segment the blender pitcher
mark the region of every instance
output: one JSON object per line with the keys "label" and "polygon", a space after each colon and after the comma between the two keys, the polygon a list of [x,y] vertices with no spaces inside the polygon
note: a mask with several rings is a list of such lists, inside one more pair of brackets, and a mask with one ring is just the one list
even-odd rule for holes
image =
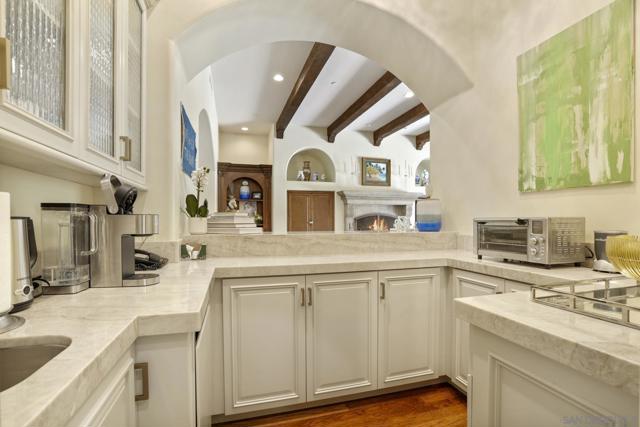
{"label": "blender pitcher", "polygon": [[95,214],[89,212],[89,205],[70,203],[41,203],[42,215],[43,264],[42,269],[43,278],[50,284],[42,288],[45,294],[71,294],[79,292],[88,288],[90,283],[90,256],[97,252],[97,223]]}

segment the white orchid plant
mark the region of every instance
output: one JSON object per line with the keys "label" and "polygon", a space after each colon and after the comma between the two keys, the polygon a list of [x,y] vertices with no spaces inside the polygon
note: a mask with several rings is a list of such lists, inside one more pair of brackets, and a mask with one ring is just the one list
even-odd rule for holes
{"label": "white orchid plant", "polygon": [[190,194],[186,196],[185,205],[186,207],[184,211],[190,217],[200,217],[207,218],[209,213],[207,198],[206,200],[205,198],[201,206],[200,201],[200,195],[205,189],[208,183],[208,176],[211,170],[207,167],[203,167],[197,169],[192,172],[191,177],[192,182],[196,189],[196,194]]}

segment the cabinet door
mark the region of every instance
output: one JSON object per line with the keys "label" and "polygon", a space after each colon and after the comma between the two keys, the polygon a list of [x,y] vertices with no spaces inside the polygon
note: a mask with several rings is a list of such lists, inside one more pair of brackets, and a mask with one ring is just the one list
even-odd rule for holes
{"label": "cabinet door", "polygon": [[311,192],[309,195],[309,216],[311,227],[311,231],[334,231],[334,206],[335,196],[333,192]]}
{"label": "cabinet door", "polygon": [[303,297],[304,276],[279,277],[223,280],[224,363],[225,371],[225,415],[253,411],[305,402],[305,309]]}
{"label": "cabinet door", "polygon": [[391,387],[409,383],[423,381],[436,378],[438,362],[437,357],[439,353],[437,348],[439,323],[438,318],[440,278],[439,269],[417,269],[413,270],[384,271],[379,273],[380,286],[379,313],[379,360],[378,367],[379,388]]}
{"label": "cabinet door", "polygon": [[299,191],[288,191],[288,203],[287,207],[288,211],[288,231],[334,231],[334,207],[335,195],[333,192]]}
{"label": "cabinet door", "polygon": [[129,141],[130,147],[125,150],[123,162],[123,176],[142,182],[144,177],[143,134],[143,89],[144,58],[145,12],[139,0],[124,0],[126,4],[126,36],[123,48],[126,52],[126,71],[123,78],[126,82],[126,90],[123,99],[123,112],[126,117],[122,118],[124,125],[123,133]]}
{"label": "cabinet door", "polygon": [[377,389],[377,274],[373,272],[334,274],[306,276],[307,292],[307,400],[311,401],[373,390]]}
{"label": "cabinet door", "polygon": [[117,136],[116,110],[118,95],[116,84],[117,58],[119,51],[117,43],[116,8],[117,0],[89,0],[87,9],[84,14],[88,24],[88,46],[89,50],[88,75],[88,92],[87,96],[88,110],[88,127],[87,150],[85,155],[89,161],[117,173],[120,172],[119,150],[116,144]]}
{"label": "cabinet door", "polygon": [[211,426],[211,417],[214,413],[215,388],[214,381],[214,364],[215,340],[213,319],[214,315],[211,311],[211,305],[207,309],[203,323],[196,340],[195,349],[196,407],[198,427],[207,427]]}
{"label": "cabinet door", "polygon": [[293,232],[310,231],[309,204],[309,199],[306,192],[288,191],[287,196],[288,202],[287,207],[288,211],[287,226],[287,230]]}
{"label": "cabinet door", "polygon": [[[140,427],[165,427],[176,426],[195,427],[196,421],[195,346],[195,334],[191,332],[165,335],[142,336],[136,340],[135,348],[136,352],[135,358],[137,363],[146,363],[148,367],[148,397],[144,400],[137,401],[137,411],[138,423]],[[143,392],[142,386],[138,392]]]}
{"label": "cabinet door", "polygon": [[137,426],[135,407],[135,396],[133,354],[132,348],[125,355],[116,365],[68,423],[68,427],[133,427]]}
{"label": "cabinet door", "polygon": [[[504,292],[504,281],[503,279],[460,270],[454,270],[453,276],[454,284],[454,298],[459,298],[500,293]],[[467,377],[470,372],[469,367],[469,323],[455,319],[454,342],[454,351],[453,382],[465,391],[467,387]]]}
{"label": "cabinet door", "polygon": [[75,3],[64,0],[2,0],[0,6],[0,18],[4,22],[0,27],[5,30],[1,34],[11,42],[11,64],[10,89],[1,91],[0,98],[0,127],[13,133],[73,155],[75,151],[74,141],[75,131],[70,118],[77,109],[70,100],[75,99],[78,86],[73,84],[77,78],[76,70],[71,66],[78,55],[76,49],[70,49],[79,37],[72,18]]}

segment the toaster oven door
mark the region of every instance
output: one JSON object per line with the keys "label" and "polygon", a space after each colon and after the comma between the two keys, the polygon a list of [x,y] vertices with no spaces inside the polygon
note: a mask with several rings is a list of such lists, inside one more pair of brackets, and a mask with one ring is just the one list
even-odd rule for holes
{"label": "toaster oven door", "polygon": [[478,222],[476,225],[476,246],[477,254],[513,260],[527,261],[528,257],[529,220],[513,220]]}

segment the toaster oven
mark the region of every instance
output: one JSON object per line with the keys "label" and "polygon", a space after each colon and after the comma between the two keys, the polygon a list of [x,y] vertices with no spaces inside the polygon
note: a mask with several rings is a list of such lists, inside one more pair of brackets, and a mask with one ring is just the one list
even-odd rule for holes
{"label": "toaster oven", "polygon": [[525,217],[521,218],[480,218],[474,219],[474,249],[479,260],[484,256],[540,264],[549,267],[553,265],[573,263],[577,265],[585,261],[585,218],[579,217]]}

